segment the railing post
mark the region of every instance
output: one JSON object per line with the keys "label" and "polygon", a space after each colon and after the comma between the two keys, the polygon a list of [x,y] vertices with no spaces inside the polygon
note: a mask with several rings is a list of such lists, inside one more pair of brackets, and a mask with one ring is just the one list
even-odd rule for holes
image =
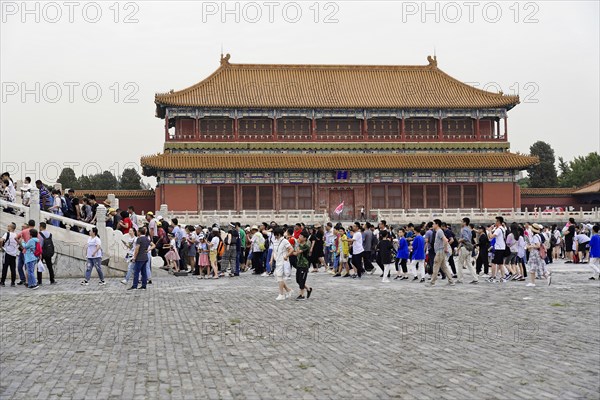
{"label": "railing post", "polygon": [[579,216],[580,219],[584,217],[582,216],[584,216],[582,207],[580,207]]}
{"label": "railing post", "polygon": [[168,216],[168,205],[164,204],[161,204],[160,207],[159,211],[158,209],[157,215],[159,215],[165,218]]}
{"label": "railing post", "polygon": [[109,204],[110,204],[110,208],[118,209],[118,204],[116,200],[116,198],[114,194],[108,194],[106,199]]}
{"label": "railing post", "polygon": [[99,204],[96,211],[96,226],[98,230],[98,235],[101,241],[101,245],[102,251],[104,256],[108,257],[110,256],[109,252],[108,233],[106,225],[106,215],[107,209],[103,204]]}
{"label": "railing post", "polygon": [[41,221],[40,206],[40,194],[39,189],[35,188],[31,188],[31,198],[29,210],[28,214],[28,220],[35,220],[35,226],[38,226]]}

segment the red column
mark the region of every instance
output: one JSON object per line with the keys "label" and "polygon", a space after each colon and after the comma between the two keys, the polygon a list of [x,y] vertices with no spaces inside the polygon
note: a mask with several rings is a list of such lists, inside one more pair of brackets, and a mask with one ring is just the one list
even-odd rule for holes
{"label": "red column", "polygon": [[476,141],[480,141],[481,140],[480,133],[480,119],[478,116],[475,121],[475,135]]}
{"label": "red column", "polygon": [[441,142],[443,140],[442,123],[442,119],[441,116],[438,120],[438,138]]}
{"label": "red column", "polygon": [[400,137],[402,142],[406,141],[405,126],[405,119],[406,118],[402,117],[399,125],[400,127]]}
{"label": "red column", "polygon": [[505,116],[504,119],[504,139],[506,142],[508,138],[507,137],[508,133],[507,126],[507,116]]}
{"label": "red column", "polygon": [[273,141],[277,141],[277,119],[274,115],[273,119],[273,123],[272,130]]}
{"label": "red column", "polygon": [[366,116],[363,120],[362,126],[363,140],[366,141],[368,140],[368,128]]}
{"label": "red column", "polygon": [[196,141],[198,141],[200,140],[199,131],[199,120],[200,119],[196,118],[194,120],[194,136]]}
{"label": "red column", "polygon": [[233,124],[234,122],[234,141],[236,141],[236,143],[239,139],[238,128],[238,124],[239,124],[237,116],[234,119]]}
{"label": "red column", "polygon": [[168,129],[169,123],[169,119],[167,114],[165,114],[165,141],[169,141],[169,134]]}
{"label": "red column", "polygon": [[311,133],[312,141],[316,141],[317,137],[316,126],[316,120],[313,118],[311,121]]}

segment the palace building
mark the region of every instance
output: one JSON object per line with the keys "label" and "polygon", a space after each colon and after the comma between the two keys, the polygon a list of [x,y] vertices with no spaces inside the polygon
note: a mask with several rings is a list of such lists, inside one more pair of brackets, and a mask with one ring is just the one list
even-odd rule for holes
{"label": "palace building", "polygon": [[340,203],[344,203],[341,219],[357,219],[363,206],[368,213],[378,209],[520,208],[520,191],[516,181],[520,171],[537,162],[537,158],[509,152],[507,112],[520,102],[518,97],[479,90],[448,75],[438,68],[436,58],[428,57],[428,65],[410,66],[341,65],[275,65],[230,63],[228,54],[214,73],[188,89],[155,95],[156,116],[165,120],[164,152],[141,158],[144,175],[157,177],[156,205],[165,204],[173,211],[240,210],[312,210],[332,212]]}

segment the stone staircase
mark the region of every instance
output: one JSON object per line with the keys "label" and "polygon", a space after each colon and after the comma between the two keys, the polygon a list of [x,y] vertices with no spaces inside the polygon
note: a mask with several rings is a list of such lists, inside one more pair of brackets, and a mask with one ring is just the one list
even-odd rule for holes
{"label": "stone staircase", "polygon": [[[37,229],[40,222],[47,222],[47,230],[52,234],[55,247],[55,254],[53,258],[53,262],[55,273],[58,278],[73,277],[83,277],[86,267],[86,247],[88,236],[79,230],[90,230],[95,226],[98,230],[98,235],[101,239],[103,252],[103,272],[108,276],[122,276],[127,269],[125,259],[126,249],[123,243],[124,235],[119,231],[108,228],[103,220],[94,225],[75,220],[40,210],[39,203],[39,190],[34,188],[31,192],[31,206],[27,207],[20,204],[0,200],[0,235],[5,235],[8,223],[14,222],[17,227],[17,232],[21,230],[22,225],[33,219]],[[54,226],[49,223],[53,219],[58,220],[65,225],[66,229]],[[97,210],[97,215],[106,215],[106,207],[100,203]]]}

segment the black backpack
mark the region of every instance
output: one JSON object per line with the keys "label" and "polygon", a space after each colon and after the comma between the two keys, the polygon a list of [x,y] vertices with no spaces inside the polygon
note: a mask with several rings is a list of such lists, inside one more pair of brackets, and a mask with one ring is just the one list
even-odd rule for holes
{"label": "black backpack", "polygon": [[54,244],[52,238],[52,234],[50,233],[48,237],[44,237],[43,243],[42,250],[43,257],[51,257],[54,255],[55,251]]}

